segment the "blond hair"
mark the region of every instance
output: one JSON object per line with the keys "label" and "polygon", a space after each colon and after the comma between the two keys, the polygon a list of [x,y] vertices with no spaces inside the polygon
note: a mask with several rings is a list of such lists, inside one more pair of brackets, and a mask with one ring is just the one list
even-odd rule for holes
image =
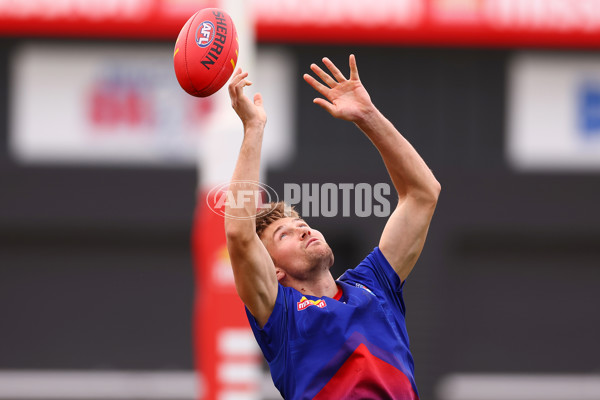
{"label": "blond hair", "polygon": [[296,218],[300,217],[297,211],[291,206],[282,201],[280,202],[272,202],[264,205],[256,216],[255,220],[256,222],[256,232],[259,238],[267,227],[274,222],[280,219],[289,217]]}

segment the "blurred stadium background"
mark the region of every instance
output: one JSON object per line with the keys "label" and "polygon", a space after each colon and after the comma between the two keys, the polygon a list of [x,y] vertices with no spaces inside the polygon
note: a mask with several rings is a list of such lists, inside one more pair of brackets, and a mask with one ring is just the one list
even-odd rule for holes
{"label": "blurred stadium background", "polygon": [[[300,78],[310,64],[326,56],[343,66],[350,51],[357,55],[361,77],[375,103],[422,154],[444,189],[423,254],[405,288],[408,326],[422,400],[600,400],[600,108],[600,0],[508,0],[282,1],[252,0],[245,3],[254,15],[256,87],[277,101],[268,106],[276,130],[265,180],[281,194],[285,182],[387,183],[387,173],[377,153],[353,126],[334,120],[311,103],[316,94]],[[165,0],[0,0],[0,399],[201,399],[205,388],[194,379],[192,320],[194,300],[194,271],[190,244],[203,138],[219,101],[191,99],[177,86],[171,66],[174,40],[183,23],[198,9],[221,4],[217,1]],[[376,245],[384,218],[310,218],[327,237],[336,255],[335,275],[356,264]],[[245,398],[278,398],[266,377],[260,393]]]}

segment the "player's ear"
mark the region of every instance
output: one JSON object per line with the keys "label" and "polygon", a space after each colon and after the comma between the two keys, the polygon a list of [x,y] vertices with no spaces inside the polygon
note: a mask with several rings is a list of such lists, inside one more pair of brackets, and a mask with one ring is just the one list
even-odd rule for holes
{"label": "player's ear", "polygon": [[282,282],[285,278],[286,277],[286,273],[280,268],[276,267],[276,275],[278,282]]}

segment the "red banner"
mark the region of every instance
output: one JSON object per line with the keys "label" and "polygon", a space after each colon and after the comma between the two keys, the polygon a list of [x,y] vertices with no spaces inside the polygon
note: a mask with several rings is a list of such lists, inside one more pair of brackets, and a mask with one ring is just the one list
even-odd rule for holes
{"label": "red banner", "polygon": [[203,393],[199,398],[206,400],[245,398],[260,398],[262,357],[254,338],[244,310],[244,306],[237,294],[230,261],[227,252],[223,217],[214,213],[205,201],[207,194],[203,193],[198,196],[192,241],[196,287],[193,322],[194,354],[196,369],[203,380],[200,385],[203,389]]}
{"label": "red banner", "polygon": [[[516,47],[531,46],[593,48],[600,48],[600,0],[382,0],[378,1],[316,0],[249,0],[253,6],[257,40],[265,42],[335,44],[397,45],[501,46]],[[200,8],[219,6],[219,0],[129,0],[111,1],[89,0],[0,0],[0,36],[103,38],[156,39],[174,40],[186,20]]]}
{"label": "red banner", "polygon": [[215,7],[219,4],[219,0],[199,0],[195,1],[175,0],[56,0],[52,1],[40,0],[0,0],[0,34],[6,36],[47,37],[101,38],[162,39],[175,40],[182,26],[192,14],[202,8]]}
{"label": "red banner", "polygon": [[420,0],[360,1],[330,0],[326,2],[318,2],[303,0],[290,0],[279,2],[269,2],[265,0],[255,0],[255,11],[257,15],[257,31],[259,39],[270,41],[309,43],[337,43],[375,45],[412,45],[501,46],[600,47],[600,0]]}

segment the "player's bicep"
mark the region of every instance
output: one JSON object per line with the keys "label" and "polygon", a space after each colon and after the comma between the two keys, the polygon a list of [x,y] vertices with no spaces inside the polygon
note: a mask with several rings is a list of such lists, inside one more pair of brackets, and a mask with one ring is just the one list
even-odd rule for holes
{"label": "player's bicep", "polygon": [[274,265],[271,258],[263,244],[257,236],[247,241],[241,241],[228,238],[227,242],[227,246],[233,270],[237,292],[241,299],[262,328],[268,320],[274,307],[277,296],[278,286]]}
{"label": "player's bicep", "polygon": [[388,220],[381,236],[379,246],[380,250],[403,282],[407,278],[418,259],[424,246],[425,241],[430,223],[435,209],[436,202],[423,202],[413,198],[408,197],[400,202]]}

